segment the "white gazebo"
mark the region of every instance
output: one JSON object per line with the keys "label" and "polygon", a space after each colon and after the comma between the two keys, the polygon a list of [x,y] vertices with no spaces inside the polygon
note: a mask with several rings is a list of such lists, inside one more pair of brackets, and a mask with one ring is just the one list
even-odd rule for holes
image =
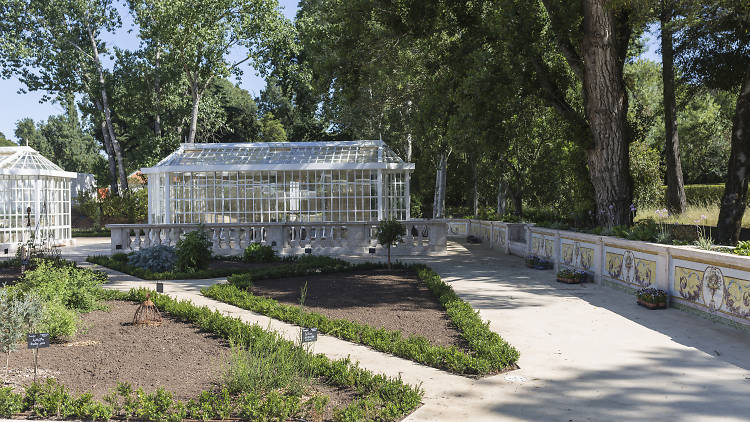
{"label": "white gazebo", "polygon": [[0,147],[0,242],[1,252],[6,254],[20,243],[29,241],[32,237],[37,242],[47,242],[51,244],[62,244],[71,241],[70,194],[70,182],[76,177],[76,173],[65,171],[32,148],[25,146]]}
{"label": "white gazebo", "polygon": [[153,167],[141,169],[148,176],[149,224],[212,224],[221,223],[246,224],[296,222],[370,222],[393,217],[400,220],[410,220],[410,202],[409,179],[415,164],[403,162],[383,141],[347,141],[339,142],[225,143],[182,144],[177,150]]}

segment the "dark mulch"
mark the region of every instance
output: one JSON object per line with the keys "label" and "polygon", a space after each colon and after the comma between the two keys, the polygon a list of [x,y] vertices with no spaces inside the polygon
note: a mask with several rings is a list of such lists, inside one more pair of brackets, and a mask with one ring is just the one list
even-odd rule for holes
{"label": "dark mulch", "polygon": [[[53,344],[48,348],[39,349],[39,379],[54,378],[76,394],[90,392],[98,400],[115,389],[118,381],[130,383],[134,388],[142,387],[146,392],[152,392],[161,387],[173,393],[177,399],[184,400],[195,398],[203,391],[220,388],[223,370],[228,362],[230,350],[226,341],[201,331],[192,325],[178,322],[165,315],[161,326],[131,326],[137,305],[129,302],[113,301],[107,303],[109,311],[95,311],[82,316],[83,330],[67,343]],[[16,389],[31,384],[33,377],[33,352],[24,347],[11,354],[10,365],[11,371],[10,382]],[[329,396],[329,404],[320,419],[328,419],[332,417],[334,407],[349,404],[355,397],[353,391],[315,383],[312,387],[314,391]],[[5,375],[3,367],[0,374]]]}
{"label": "dark mulch", "polygon": [[212,259],[209,263],[208,270],[235,270],[238,272],[245,272],[262,268],[283,265],[287,265],[283,263],[248,263],[240,261],[217,259]]}
{"label": "dark mulch", "polygon": [[21,271],[20,267],[6,267],[4,268],[0,268],[0,286],[12,285],[17,282],[21,275]]}
{"label": "dark mulch", "polygon": [[254,295],[270,297],[283,303],[298,305],[302,286],[307,282],[307,295],[304,304],[306,310],[323,314],[331,318],[349,320],[390,330],[400,330],[405,336],[416,335],[425,337],[433,344],[447,346],[454,345],[466,350],[466,344],[440,304],[429,289],[421,282],[413,272],[406,270],[387,270],[383,269],[300,277],[254,281],[251,291]]}

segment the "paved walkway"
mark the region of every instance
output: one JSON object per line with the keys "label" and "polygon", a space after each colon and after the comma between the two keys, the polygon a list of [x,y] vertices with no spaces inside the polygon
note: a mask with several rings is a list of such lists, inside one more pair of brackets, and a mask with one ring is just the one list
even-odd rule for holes
{"label": "paved walkway", "polygon": [[[633,297],[620,291],[595,285],[568,286],[553,282],[554,272],[526,269],[521,258],[503,255],[480,246],[449,243],[449,255],[441,257],[413,258],[409,260],[429,264],[490,323],[491,327],[521,351],[520,370],[476,380],[450,374],[327,336],[320,336],[314,350],[334,358],[350,356],[365,368],[403,378],[407,383],[420,384],[425,391],[424,405],[406,419],[410,421],[636,421],[650,420],[693,421],[749,421],[750,414],[750,335],[676,310],[650,311],[635,305]],[[165,282],[165,293],[218,309],[224,312],[278,331],[291,339],[298,335],[298,328],[203,297],[197,292],[200,288],[223,279]],[[110,271],[110,287],[124,289],[137,286],[153,287],[155,283]],[[86,248],[97,249],[89,243]]]}

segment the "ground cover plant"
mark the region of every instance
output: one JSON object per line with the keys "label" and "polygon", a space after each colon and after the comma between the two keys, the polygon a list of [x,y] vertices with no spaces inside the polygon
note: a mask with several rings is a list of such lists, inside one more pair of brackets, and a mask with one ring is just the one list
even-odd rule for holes
{"label": "ground cover plant", "polygon": [[423,337],[415,336],[405,337],[401,332],[379,328],[343,319],[333,319],[319,313],[306,311],[298,306],[280,303],[276,300],[254,295],[247,290],[255,280],[347,271],[359,271],[365,269],[384,268],[383,264],[370,263],[354,264],[328,258],[328,265],[315,267],[301,265],[268,269],[229,277],[230,284],[215,285],[203,290],[203,294],[214,299],[291,323],[308,327],[316,327],[319,331],[350,341],[361,343],[380,351],[392,354],[434,367],[465,375],[484,375],[514,368],[519,356],[518,351],[489,329],[469,304],[458,297],[450,286],[443,282],[437,274],[426,266],[399,266],[416,272],[417,276],[431,291],[445,309],[446,313],[468,345],[468,352],[453,346],[440,346],[431,344]]}

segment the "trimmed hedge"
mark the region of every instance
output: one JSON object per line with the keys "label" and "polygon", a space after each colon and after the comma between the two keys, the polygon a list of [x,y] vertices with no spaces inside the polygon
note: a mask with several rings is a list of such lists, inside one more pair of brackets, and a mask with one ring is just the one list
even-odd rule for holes
{"label": "trimmed hedge", "polygon": [[331,319],[319,313],[307,312],[297,306],[282,304],[275,300],[254,295],[245,290],[255,279],[288,277],[317,273],[382,268],[382,264],[369,264],[350,264],[314,270],[310,269],[298,269],[284,272],[277,268],[275,272],[267,271],[260,274],[252,273],[229,276],[230,285],[214,285],[201,291],[205,296],[286,322],[308,327],[317,327],[320,331],[342,339],[366,345],[380,351],[415,361],[433,367],[467,375],[486,375],[515,367],[520,353],[489,328],[489,323],[483,322],[476,311],[466,302],[459,298],[450,286],[442,281],[437,273],[422,264],[408,267],[416,271],[419,279],[424,282],[445,308],[448,315],[470,347],[471,352],[467,353],[453,346],[449,347],[432,345],[425,338],[418,336],[403,337],[400,331],[393,331],[341,319]]}
{"label": "trimmed hedge", "polygon": [[171,271],[161,272],[153,272],[127,263],[127,258],[123,259],[120,257],[128,255],[122,254],[116,254],[111,256],[91,256],[87,257],[86,261],[96,264],[146,280],[172,280],[203,279],[225,277],[237,272],[237,269],[222,269],[202,270],[190,272]]}
{"label": "trimmed hedge", "polygon": [[[305,361],[306,370],[313,376],[324,380],[327,384],[355,389],[359,397],[343,409],[339,409],[334,416],[334,420],[398,420],[410,413],[420,405],[423,393],[420,388],[405,384],[401,379],[374,374],[370,371],[361,368],[349,359],[331,360],[324,355],[305,351],[302,356]],[[101,295],[110,299],[127,300],[143,302],[150,293],[150,298],[160,310],[169,314],[178,320],[193,324],[205,331],[231,341],[235,344],[247,347],[270,336],[276,341],[293,344],[276,333],[265,330],[258,325],[246,323],[237,318],[226,316],[217,310],[212,312],[208,307],[197,307],[189,301],[178,301],[168,296],[145,289],[133,290],[126,292],[108,292]]]}

